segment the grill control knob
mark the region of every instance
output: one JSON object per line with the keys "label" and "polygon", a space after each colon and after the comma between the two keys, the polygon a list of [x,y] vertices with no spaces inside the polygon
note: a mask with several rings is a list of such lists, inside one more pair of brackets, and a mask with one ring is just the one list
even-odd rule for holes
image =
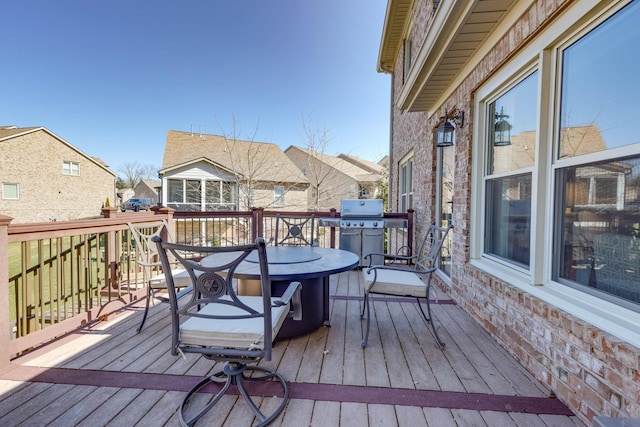
{"label": "grill control knob", "polygon": [[377,221],[374,221],[373,223],[373,227],[377,227],[378,225]]}
{"label": "grill control knob", "polygon": [[364,222],[362,220],[360,223],[361,228],[362,227],[364,226]]}

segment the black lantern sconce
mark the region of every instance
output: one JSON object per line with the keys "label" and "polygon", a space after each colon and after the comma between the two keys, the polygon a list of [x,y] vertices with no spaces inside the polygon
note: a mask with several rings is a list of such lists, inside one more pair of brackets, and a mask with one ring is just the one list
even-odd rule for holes
{"label": "black lantern sconce", "polygon": [[494,137],[494,146],[498,147],[503,146],[508,146],[512,144],[510,134],[512,127],[512,125],[505,119],[509,118],[509,115],[505,114],[502,106],[500,112],[495,114]]}
{"label": "black lantern sconce", "polygon": [[437,137],[436,146],[440,148],[445,147],[449,147],[453,145],[455,129],[464,125],[464,111],[455,110],[451,113],[447,113],[445,109],[445,116],[441,117],[442,122],[438,126],[436,129],[437,133]]}

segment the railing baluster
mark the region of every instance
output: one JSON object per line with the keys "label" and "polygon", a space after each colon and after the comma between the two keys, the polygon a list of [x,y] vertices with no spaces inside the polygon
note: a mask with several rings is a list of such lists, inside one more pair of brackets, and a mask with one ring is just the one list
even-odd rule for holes
{"label": "railing baluster", "polygon": [[[3,285],[9,315],[5,333],[11,338],[11,327],[15,328],[15,339],[9,339],[8,352],[14,355],[113,311],[147,294],[145,289],[137,289],[142,276],[133,254],[136,249],[131,242],[127,222],[143,224],[165,219],[169,222],[175,242],[214,245],[233,245],[249,243],[260,236],[269,239],[274,233],[276,211],[268,211],[257,207],[249,211],[174,212],[171,208],[157,208],[153,212],[123,213],[111,209],[104,213],[104,218],[89,220],[34,224],[10,224],[10,218],[5,224],[7,244],[15,249],[4,251],[12,257],[4,260],[9,266]],[[391,214],[393,218],[407,218],[410,228],[401,231],[395,230],[388,233],[388,246],[411,245],[413,215],[409,214]],[[336,247],[336,228],[319,227],[317,221],[315,233],[321,246]],[[340,217],[334,208],[331,212],[313,212],[317,217]],[[284,215],[307,214],[311,212],[280,212]]]}

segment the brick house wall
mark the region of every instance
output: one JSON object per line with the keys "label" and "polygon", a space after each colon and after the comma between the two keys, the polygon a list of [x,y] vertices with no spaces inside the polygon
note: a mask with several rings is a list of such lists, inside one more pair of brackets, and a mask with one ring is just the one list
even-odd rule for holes
{"label": "brick house wall", "polygon": [[[28,133],[0,141],[0,181],[4,183],[14,183],[19,185],[19,200],[7,200],[0,198],[0,213],[14,218],[12,223],[46,222],[54,220],[65,221],[100,216],[102,208],[107,198],[115,206],[115,174],[42,127]],[[79,167],[79,176],[63,175],[63,165],[64,161],[77,163]]]}
{"label": "brick house wall", "polygon": [[[640,349],[554,306],[511,284],[472,265],[470,253],[470,226],[473,213],[471,202],[473,103],[474,91],[532,38],[576,0],[529,0],[530,5],[513,26],[504,33],[486,56],[469,72],[432,113],[401,111],[394,102],[392,110],[392,140],[390,158],[390,201],[394,209],[398,209],[398,162],[410,152],[414,154],[413,205],[416,212],[416,236],[435,218],[436,201],[436,152],[434,130],[446,108],[456,107],[466,112],[464,126],[456,131],[454,182],[452,272],[450,283],[439,279],[439,286],[446,292],[532,373],[589,425],[594,416],[640,417]],[[412,53],[419,50],[435,15],[432,1],[415,0],[411,14]],[[404,84],[403,65],[404,48],[400,47],[393,66],[393,101],[397,100]]]}

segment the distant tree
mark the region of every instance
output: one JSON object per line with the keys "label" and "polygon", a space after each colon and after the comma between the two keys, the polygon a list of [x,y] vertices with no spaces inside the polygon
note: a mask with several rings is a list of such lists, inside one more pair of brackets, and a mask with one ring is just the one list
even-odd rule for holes
{"label": "distant tree", "polygon": [[[120,170],[121,175],[118,178],[123,186],[117,188],[135,188],[135,186],[143,180],[148,179],[157,179],[157,168],[152,165],[142,165],[137,162],[127,162]],[[116,187],[118,184],[117,180]]]}
{"label": "distant tree", "polygon": [[115,184],[117,189],[120,190],[126,188],[128,188],[127,187],[125,183],[120,176],[117,176],[116,178],[116,182]]}
{"label": "distant tree", "polygon": [[379,191],[378,199],[379,198],[383,200],[384,211],[388,211],[389,207],[389,194],[388,190],[389,186],[389,175],[388,164],[384,164],[380,179],[378,180],[377,184]]}
{"label": "distant tree", "polygon": [[264,148],[263,144],[255,141],[259,128],[259,122],[248,137],[240,138],[241,130],[235,118],[233,117],[231,133],[227,133],[221,127],[221,133],[225,137],[226,151],[229,157],[232,171],[238,184],[239,204],[240,209],[258,206],[268,208],[275,206],[275,199],[262,197],[260,200],[256,200],[258,190],[265,189],[265,184],[272,190],[274,185],[282,186],[284,190],[283,197],[296,186],[295,180],[275,181],[267,183],[263,182],[265,176],[277,176],[281,179],[290,177],[283,176],[282,173],[273,173],[281,168],[278,164],[279,159],[272,156],[270,150]]}
{"label": "distant tree", "polygon": [[331,140],[329,130],[325,125],[321,126],[313,121],[312,113],[302,117],[302,126],[304,134],[303,139],[303,143],[308,153],[307,164],[305,168],[307,177],[311,183],[312,210],[316,211],[320,210],[325,193],[325,184],[335,173],[335,169],[322,159]]}

